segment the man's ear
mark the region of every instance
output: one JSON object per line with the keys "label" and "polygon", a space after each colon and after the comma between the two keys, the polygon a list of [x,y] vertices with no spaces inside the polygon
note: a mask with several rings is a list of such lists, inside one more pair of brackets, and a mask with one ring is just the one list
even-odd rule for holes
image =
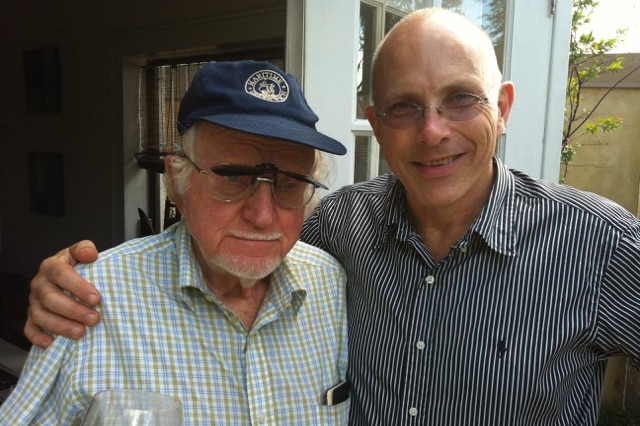
{"label": "man's ear", "polygon": [[166,173],[168,177],[169,176],[173,177],[173,173],[174,171],[171,163],[173,158],[176,156],[170,154],[165,156],[164,161],[164,173]]}
{"label": "man's ear", "polygon": [[165,184],[167,187],[167,191],[170,197],[175,204],[178,211],[184,214],[184,201],[182,195],[176,190],[175,179],[175,171],[173,161],[176,157],[174,154],[165,156],[164,164]]}
{"label": "man's ear", "polygon": [[376,112],[376,108],[374,106],[370,105],[371,106],[367,106],[365,110],[367,118],[372,128],[373,132],[377,140],[377,138],[381,124],[381,123]]}
{"label": "man's ear", "polygon": [[502,136],[505,132],[509,116],[514,102],[515,94],[515,89],[512,82],[503,82],[501,85],[498,100],[498,110],[497,133],[497,137]]}

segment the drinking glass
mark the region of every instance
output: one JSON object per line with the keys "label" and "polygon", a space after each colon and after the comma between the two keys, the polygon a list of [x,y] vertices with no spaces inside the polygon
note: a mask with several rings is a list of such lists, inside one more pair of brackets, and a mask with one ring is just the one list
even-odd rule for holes
{"label": "drinking glass", "polygon": [[158,393],[138,390],[106,390],[95,394],[81,426],[183,426],[182,403],[176,398]]}

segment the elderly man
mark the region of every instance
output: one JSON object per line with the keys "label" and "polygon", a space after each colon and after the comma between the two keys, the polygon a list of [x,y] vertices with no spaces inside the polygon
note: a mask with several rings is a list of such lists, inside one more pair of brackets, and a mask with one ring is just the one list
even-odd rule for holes
{"label": "elderly man", "polygon": [[[407,16],[389,32],[375,54],[372,79],[374,105],[367,108],[367,116],[393,174],[337,191],[325,197],[307,220],[300,238],[335,255],[343,265],[348,276],[349,378],[352,391],[350,420],[353,425],[471,425],[475,426],[596,425],[606,360],[614,354],[623,354],[640,366],[640,221],[624,209],[599,197],[564,186],[537,180],[506,167],[495,155],[497,139],[503,134],[514,100],[514,84],[502,81],[493,46],[487,34],[460,15],[441,9],[425,9]],[[70,274],[63,254],[44,265],[41,277],[34,281],[35,294],[60,294],[44,277],[65,277],[59,281],[84,298],[94,290]],[[76,310],[76,321],[92,311],[85,306],[69,306],[70,299],[51,297],[49,309],[60,303],[62,314]],[[63,332],[69,323],[52,321],[36,300],[33,314],[47,330],[60,324]]]}
{"label": "elderly man", "polygon": [[157,236],[133,240],[103,253],[96,262],[77,269],[102,292],[101,323],[79,341],[59,337],[48,350],[32,349],[16,390],[0,409],[0,424],[79,424],[95,393],[104,389],[129,388],[157,391],[182,400],[186,425],[217,424],[240,425],[346,424],[349,410],[348,392],[326,393],[346,380],[347,352],[345,273],[337,261],[327,253],[298,241],[306,210],[317,187],[325,187],[313,177],[321,165],[318,150],[344,155],[343,145],[315,130],[316,116],[307,105],[294,78],[266,62],[209,63],[197,74],[181,104],[177,125],[182,136],[182,152],[167,158],[165,175],[170,193],[184,220]]}

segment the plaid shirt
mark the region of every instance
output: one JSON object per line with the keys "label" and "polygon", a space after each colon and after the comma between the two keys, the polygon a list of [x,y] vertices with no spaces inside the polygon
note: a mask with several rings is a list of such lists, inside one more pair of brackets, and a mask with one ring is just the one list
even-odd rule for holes
{"label": "plaid shirt", "polygon": [[127,242],[103,253],[95,263],[78,267],[81,274],[99,289],[104,299],[99,308],[103,320],[79,341],[58,337],[48,350],[32,349],[17,388],[0,410],[0,424],[72,425],[80,423],[94,393],[111,388],[129,388],[151,390],[174,396],[182,400],[186,425],[247,425],[251,424],[294,425],[347,424],[350,401],[334,406],[321,405],[326,389],[345,379],[347,363],[347,339],[345,274],[338,262],[327,254],[303,243],[298,243],[271,277],[270,288],[252,329],[248,333],[236,316],[206,287],[200,270],[192,255],[190,239],[185,225],[178,224],[159,235]]}

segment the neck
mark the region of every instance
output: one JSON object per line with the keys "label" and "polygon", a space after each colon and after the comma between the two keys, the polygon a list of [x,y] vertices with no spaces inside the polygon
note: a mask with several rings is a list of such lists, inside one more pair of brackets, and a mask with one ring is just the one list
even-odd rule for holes
{"label": "neck", "polygon": [[449,252],[452,246],[466,234],[476,218],[488,201],[493,183],[493,178],[483,189],[475,187],[456,202],[448,205],[433,205],[421,203],[415,198],[407,199],[409,216],[411,222],[428,250],[436,262],[442,260]]}
{"label": "neck", "polygon": [[465,235],[479,212],[478,210],[460,212],[458,211],[451,211],[447,214],[437,215],[429,215],[429,217],[412,218],[411,220],[426,247],[436,263],[443,259],[448,253],[453,245]]}
{"label": "neck", "polygon": [[220,299],[223,304],[233,312],[242,323],[247,331],[251,329],[257,317],[269,287],[269,282],[268,278],[250,281],[235,277],[224,279],[217,279],[205,276],[205,280],[208,288]]}

